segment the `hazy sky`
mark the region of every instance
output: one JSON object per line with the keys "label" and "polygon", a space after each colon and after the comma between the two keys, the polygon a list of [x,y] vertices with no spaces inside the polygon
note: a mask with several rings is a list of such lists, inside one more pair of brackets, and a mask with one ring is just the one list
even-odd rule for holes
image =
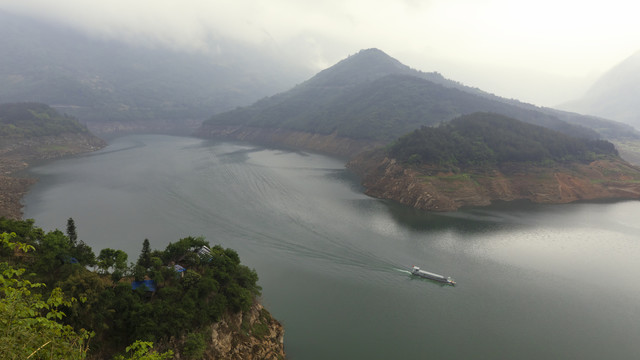
{"label": "hazy sky", "polygon": [[215,38],[230,38],[268,49],[296,59],[318,71],[363,48],[377,47],[411,67],[425,71],[438,71],[446,77],[496,94],[542,105],[554,105],[578,97],[595,78],[640,49],[640,6],[629,0],[592,1],[534,0],[262,0],[0,0],[0,9],[65,23],[88,32],[93,36],[125,39],[130,42],[165,46],[192,51],[207,50]]}

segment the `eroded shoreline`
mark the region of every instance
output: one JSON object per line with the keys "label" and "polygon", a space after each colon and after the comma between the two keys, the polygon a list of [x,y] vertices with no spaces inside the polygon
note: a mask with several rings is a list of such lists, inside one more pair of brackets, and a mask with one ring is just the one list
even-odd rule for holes
{"label": "eroded shoreline", "polygon": [[56,159],[77,154],[99,150],[108,144],[105,141],[87,133],[67,133],[65,134],[25,139],[0,139],[0,217],[15,219],[21,219],[23,215],[21,202],[23,197],[28,191],[30,186],[38,180],[24,175],[25,170],[35,162]]}

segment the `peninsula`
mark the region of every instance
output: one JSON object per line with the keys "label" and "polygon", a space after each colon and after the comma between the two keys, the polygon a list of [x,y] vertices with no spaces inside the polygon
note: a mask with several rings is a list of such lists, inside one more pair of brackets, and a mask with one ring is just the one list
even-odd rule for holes
{"label": "peninsula", "polygon": [[389,146],[361,154],[346,165],[362,177],[366,195],[391,200],[419,209],[435,211],[450,211],[469,206],[486,206],[495,201],[527,200],[538,203],[567,203],[582,200],[611,199],[640,199],[640,169],[622,160],[612,143],[602,140],[590,140],[568,136],[554,131],[496,114],[476,113],[455,119],[436,128],[421,128],[400,138]]}

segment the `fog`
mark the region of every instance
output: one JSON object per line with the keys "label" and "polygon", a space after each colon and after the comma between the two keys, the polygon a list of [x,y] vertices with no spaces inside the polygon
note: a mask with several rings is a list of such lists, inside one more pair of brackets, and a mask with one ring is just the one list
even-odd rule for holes
{"label": "fog", "polygon": [[444,1],[430,0],[386,0],[373,2],[361,0],[296,1],[286,0],[257,1],[253,0],[134,0],[87,1],[83,0],[0,0],[0,10],[63,24],[82,31],[93,37],[116,39],[145,46],[158,46],[187,51],[225,53],[218,40],[227,39],[303,64],[313,71],[318,71],[363,48],[377,47],[406,64],[420,70],[441,72],[444,76],[498,95],[543,105],[552,106],[580,96],[597,77],[640,48],[637,40],[640,29],[635,4],[627,1],[587,2],[548,0],[533,1],[481,0]]}

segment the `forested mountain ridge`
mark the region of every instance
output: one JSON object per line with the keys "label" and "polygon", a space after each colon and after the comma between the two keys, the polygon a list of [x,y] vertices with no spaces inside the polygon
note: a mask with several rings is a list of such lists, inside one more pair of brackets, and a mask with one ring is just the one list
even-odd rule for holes
{"label": "forested mountain ridge", "polygon": [[613,144],[605,140],[589,139],[573,137],[539,126],[526,123],[497,114],[487,113],[474,113],[454,119],[437,127],[423,127],[399,138],[387,148],[389,156],[401,162],[437,164],[443,166],[468,166],[497,165],[507,162],[533,162],[540,163],[576,161],[586,163],[607,157],[618,157],[618,153]]}
{"label": "forested mountain ridge", "polygon": [[[635,136],[634,130],[621,124],[543,108],[497,97],[446,79],[437,73],[426,73],[411,69],[377,49],[367,49],[349,57],[290,90],[261,100],[250,106],[215,115],[203,123],[197,134],[204,137],[223,135],[247,140],[263,138],[288,145],[300,142],[300,133],[335,137],[379,145],[390,141],[421,126],[433,126],[461,115],[479,111],[498,113],[580,137],[597,138],[605,134],[609,136]],[[295,139],[288,142],[281,134],[289,130]],[[251,129],[262,129],[267,135],[262,135]],[[578,125],[584,119],[584,125]]]}
{"label": "forested mountain ridge", "polygon": [[387,147],[359,155],[346,165],[361,176],[367,195],[393,200],[423,210],[450,211],[465,206],[486,206],[495,201],[510,201],[524,199],[541,203],[565,203],[580,200],[609,199],[640,199],[640,169],[622,160],[613,145],[607,141],[572,137],[538,126],[525,123],[496,114],[476,113],[461,117],[435,128],[424,127],[402,137]]}

